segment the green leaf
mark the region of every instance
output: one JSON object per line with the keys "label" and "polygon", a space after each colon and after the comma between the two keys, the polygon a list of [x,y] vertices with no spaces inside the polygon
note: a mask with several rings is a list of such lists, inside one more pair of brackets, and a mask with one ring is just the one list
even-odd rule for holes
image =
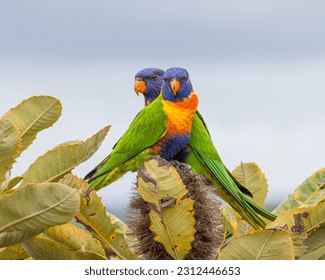
{"label": "green leaf", "polygon": [[291,239],[290,234],[285,231],[279,230],[261,230],[246,234],[232,240],[220,251],[219,256],[219,260],[287,260],[294,259],[294,254],[293,243]]}
{"label": "green leaf", "polygon": [[76,143],[71,144],[61,145],[39,157],[29,168],[25,174],[21,185],[25,185],[29,183],[52,182],[56,182],[78,165],[92,156],[97,150],[104,139],[109,130],[110,126],[107,126],[94,135],[90,138],[85,141],[81,141]]}
{"label": "green leaf", "polygon": [[276,208],[272,213],[278,215],[286,210],[290,210],[295,208],[303,204],[311,206],[315,205],[319,202],[325,200],[325,168],[322,168],[313,174],[302,183],[295,191]]}
{"label": "green leaf", "polygon": [[106,210],[102,203],[100,198],[94,189],[90,188],[89,184],[75,176],[71,175],[68,175],[59,182],[67,184],[81,191],[80,198],[81,196],[80,209],[76,216],[77,221],[86,227],[87,230],[92,233],[93,236],[99,240],[107,251],[112,252],[112,255],[122,259],[137,259],[137,258],[130,249],[123,233],[120,233],[121,224],[116,225],[116,221],[111,221],[110,217],[107,215]]}
{"label": "green leaf", "polygon": [[[12,166],[13,165],[18,154],[18,150],[20,146],[19,131],[11,121],[4,117],[0,119],[0,122],[0,191],[5,189],[7,187],[4,181],[6,180],[6,175],[9,170],[11,170]],[[4,184],[1,183],[4,182]]]}
{"label": "green leaf", "polygon": [[33,142],[36,137],[37,133],[53,125],[61,115],[62,106],[59,100],[53,97],[49,96],[34,96],[25,100],[15,107],[9,110],[5,115],[18,129],[20,131],[21,145],[19,150],[19,154],[29,146]]}
{"label": "green leaf", "polygon": [[42,235],[23,243],[23,246],[28,253],[35,259],[48,260],[83,259],[99,259],[106,260],[105,252],[98,240],[92,237],[90,233],[72,224],[65,224],[60,226],[52,227],[45,231]]}
{"label": "green leaf", "polygon": [[41,184],[30,184],[5,194],[0,199],[0,247],[7,246],[22,242],[40,233],[49,227],[66,223],[70,221],[78,209],[80,201],[77,191],[67,186],[56,183],[45,183]]}
{"label": "green leaf", "polygon": [[150,230],[156,234],[155,240],[163,244],[167,252],[175,259],[184,259],[191,249],[191,244],[194,238],[196,232],[193,206],[195,201],[185,196],[188,192],[177,171],[170,163],[159,157],[154,157],[147,160],[142,166],[138,175],[137,188],[142,197],[149,205],[151,209],[149,214],[151,222]]}
{"label": "green leaf", "polygon": [[266,197],[268,190],[268,185],[267,180],[264,174],[256,163],[242,163],[232,171],[232,175],[252,193],[254,202],[261,206],[263,206],[265,202]]}

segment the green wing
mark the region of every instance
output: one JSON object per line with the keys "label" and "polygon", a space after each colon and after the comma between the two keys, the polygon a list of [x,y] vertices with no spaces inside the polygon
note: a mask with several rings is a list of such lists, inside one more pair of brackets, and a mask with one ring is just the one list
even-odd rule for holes
{"label": "green wing", "polygon": [[[194,147],[201,147],[202,138],[203,140],[208,138],[206,137],[209,137],[209,143],[205,143],[205,148],[207,149],[205,152],[213,156],[214,159],[221,162],[222,164],[222,161],[219,155],[212,142],[211,137],[206,124],[203,118],[199,112],[197,110],[195,118],[193,121],[192,129],[192,133],[188,144]],[[237,180],[227,168],[226,169],[227,172],[231,178],[235,183],[242,193],[252,198],[253,198],[253,196],[250,191]]]}
{"label": "green wing", "polygon": [[214,145],[204,122],[200,114],[197,114],[193,121],[192,129],[189,144],[196,157],[199,161],[209,172],[211,179],[215,180],[221,184],[224,189],[224,193],[227,198],[234,200],[237,207],[233,205],[252,225],[257,224],[262,227],[265,227],[265,223],[257,214],[257,213],[271,220],[275,220],[275,216],[257,205],[251,200],[243,194],[244,187],[238,187],[224,165]]}
{"label": "green wing", "polygon": [[85,180],[91,181],[109,172],[114,168],[127,161],[141,152],[159,141],[166,132],[167,127],[166,124],[166,116],[163,110],[162,97],[161,95],[149,106],[147,106],[140,111],[130,125],[128,129],[113,147],[113,150],[109,156],[104,159],[101,163],[85,176]]}
{"label": "green wing", "polygon": [[192,147],[190,148],[194,148],[212,158],[222,163],[222,161],[214,145],[210,136],[210,134],[206,125],[200,113],[197,111],[192,123],[192,128],[190,136],[189,143],[188,144]]}
{"label": "green wing", "polygon": [[203,128],[204,127],[208,135],[209,135],[211,138],[210,133],[206,124],[201,114],[197,111],[196,112],[196,117],[195,115],[196,120],[196,124],[194,125],[199,126],[201,127],[203,124],[202,130]]}
{"label": "green wing", "polygon": [[197,113],[193,121],[191,133],[189,143],[194,153],[201,163],[201,164],[205,166],[213,176],[240,204],[241,202],[241,194],[240,192],[229,175],[213,143],[206,126],[201,115]]}

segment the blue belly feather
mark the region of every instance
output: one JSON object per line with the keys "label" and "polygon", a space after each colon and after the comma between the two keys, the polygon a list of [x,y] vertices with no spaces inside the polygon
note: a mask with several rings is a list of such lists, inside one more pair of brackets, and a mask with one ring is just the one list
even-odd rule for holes
{"label": "blue belly feather", "polygon": [[177,136],[174,136],[163,143],[159,152],[159,156],[167,160],[171,160],[176,154],[186,147],[187,144],[189,140],[189,134],[185,135]]}

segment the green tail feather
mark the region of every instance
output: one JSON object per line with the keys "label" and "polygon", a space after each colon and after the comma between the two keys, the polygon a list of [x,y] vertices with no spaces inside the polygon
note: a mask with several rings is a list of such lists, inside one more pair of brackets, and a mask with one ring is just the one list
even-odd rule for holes
{"label": "green tail feather", "polygon": [[259,227],[264,228],[266,227],[266,222],[257,214],[256,213],[253,208],[252,208],[250,204],[246,204],[246,209],[248,212],[250,217],[252,217],[254,221]]}
{"label": "green tail feather", "polygon": [[[266,226],[266,222],[262,219],[254,208],[251,204],[255,204],[251,200],[243,195],[241,195],[241,203],[238,203],[238,200],[233,198],[233,200],[226,200],[238,214],[248,222],[254,229],[258,229],[265,228]],[[230,195],[229,192],[228,195]]]}
{"label": "green tail feather", "polygon": [[245,198],[246,201],[252,209],[260,215],[267,219],[271,221],[274,221],[277,217],[277,216],[264,209],[255,203],[255,202],[248,198]]}
{"label": "green tail feather", "polygon": [[273,221],[276,217],[255,203],[248,197],[243,194],[229,175],[227,171],[222,162],[211,158],[207,156],[203,153],[192,147],[192,149],[196,157],[204,167],[208,170],[209,174],[202,174],[207,176],[213,181],[217,181],[221,186],[221,187],[218,193],[221,197],[233,207],[235,211],[245,219],[252,226],[256,229],[261,228],[265,228],[266,223],[259,215],[264,217],[269,220]]}

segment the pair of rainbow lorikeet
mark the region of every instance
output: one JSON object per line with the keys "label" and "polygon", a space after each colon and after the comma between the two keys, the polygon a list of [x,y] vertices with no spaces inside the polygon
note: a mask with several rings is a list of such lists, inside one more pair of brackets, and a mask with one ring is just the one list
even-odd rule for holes
{"label": "pair of rainbow lorikeet", "polygon": [[111,153],[85,177],[93,188],[98,190],[108,185],[129,171],[138,171],[143,162],[151,156],[160,156],[167,160],[175,159],[190,165],[194,171],[206,176],[216,187],[216,193],[233,207],[233,209],[256,229],[265,228],[266,223],[261,216],[269,220],[275,220],[275,216],[259,206],[250,199],[251,193],[234,178],[224,165],[213,143],[206,125],[201,115],[197,110],[198,100],[191,83],[188,72],[184,68],[174,67],[165,71],[155,68],[146,68],[138,72],[135,77],[134,88],[137,94],[142,93],[145,100],[145,106],[138,114],[130,125],[128,129],[115,145]]}

